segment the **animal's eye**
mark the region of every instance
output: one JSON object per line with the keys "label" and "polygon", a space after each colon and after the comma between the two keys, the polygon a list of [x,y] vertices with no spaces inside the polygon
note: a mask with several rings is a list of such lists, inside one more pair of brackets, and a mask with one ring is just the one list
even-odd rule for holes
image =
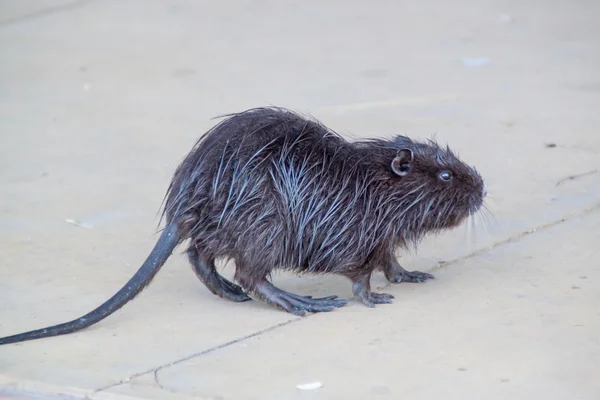
{"label": "animal's eye", "polygon": [[439,174],[439,179],[445,182],[449,182],[452,178],[452,174],[448,171],[444,171]]}

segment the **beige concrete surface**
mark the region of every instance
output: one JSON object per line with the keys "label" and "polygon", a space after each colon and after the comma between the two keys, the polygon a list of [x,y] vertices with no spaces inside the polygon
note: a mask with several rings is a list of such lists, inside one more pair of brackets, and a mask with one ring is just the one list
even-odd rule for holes
{"label": "beige concrete surface", "polygon": [[[587,1],[377,1],[280,2],[263,0],[233,0],[228,2],[129,0],[0,2],[0,336],[68,320],[85,313],[113,294],[136,270],[156,241],[157,214],[172,171],[216,115],[270,103],[310,113],[347,136],[377,136],[401,133],[448,142],[487,179],[494,216],[426,241],[417,254],[399,254],[408,268],[435,271],[436,281],[384,287],[396,297],[395,304],[368,309],[354,301],[333,313],[297,318],[254,302],[232,304],[212,296],[193,275],[184,256],[176,252],[145,293],[111,317],[81,333],[0,347],[0,398],[298,399],[308,398],[593,399],[600,398],[599,286],[598,251],[600,220],[600,49],[600,3]],[[305,294],[351,296],[349,282],[339,278],[296,277],[281,273],[274,278],[279,286]],[[296,384],[320,380],[324,386],[312,392],[298,391]],[[377,288],[387,286],[380,274],[372,279]]]}

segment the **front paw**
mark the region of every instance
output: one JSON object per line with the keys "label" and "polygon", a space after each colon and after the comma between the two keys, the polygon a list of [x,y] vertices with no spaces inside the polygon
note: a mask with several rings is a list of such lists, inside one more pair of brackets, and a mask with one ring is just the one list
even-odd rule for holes
{"label": "front paw", "polygon": [[386,293],[364,292],[358,295],[358,297],[363,304],[370,308],[374,308],[376,304],[392,304],[393,302],[394,296],[390,294]]}
{"label": "front paw", "polygon": [[386,279],[390,282],[396,284],[401,283],[403,279],[403,274],[398,272],[394,272],[394,273],[387,271],[385,271],[384,274]]}
{"label": "front paw", "polygon": [[435,279],[435,277],[431,274],[418,271],[403,271],[392,274],[386,274],[386,278],[392,283],[396,283],[397,284],[402,282],[417,283],[421,283],[429,279]]}

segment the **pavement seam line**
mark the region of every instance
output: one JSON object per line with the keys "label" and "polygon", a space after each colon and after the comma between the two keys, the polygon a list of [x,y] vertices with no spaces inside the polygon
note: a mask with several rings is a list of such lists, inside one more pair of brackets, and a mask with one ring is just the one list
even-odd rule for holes
{"label": "pavement seam line", "polygon": [[110,384],[106,386],[96,389],[91,393],[97,393],[126,383],[133,379],[153,373],[156,381],[156,375],[161,369],[175,365],[193,358],[207,354],[246,340],[269,332],[281,327],[303,320],[303,317],[298,317],[273,325],[261,330],[256,331],[252,333],[229,341],[209,348],[189,355],[173,361],[130,376],[115,383]]}
{"label": "pavement seam line", "polygon": [[453,259],[442,264],[439,263],[430,270],[434,271],[457,263],[476,256],[506,244],[516,242],[534,233],[547,230],[568,221],[573,220],[594,212],[600,210],[600,202],[576,212],[569,214],[549,223],[542,224],[530,229],[518,233],[507,238],[487,246],[486,246],[464,256]]}
{"label": "pavement seam line", "polygon": [[0,20],[0,28],[3,27],[12,25],[42,17],[49,15],[55,14],[66,11],[69,11],[92,2],[96,0],[78,0],[50,8],[46,8],[23,15],[12,17],[4,20]]}

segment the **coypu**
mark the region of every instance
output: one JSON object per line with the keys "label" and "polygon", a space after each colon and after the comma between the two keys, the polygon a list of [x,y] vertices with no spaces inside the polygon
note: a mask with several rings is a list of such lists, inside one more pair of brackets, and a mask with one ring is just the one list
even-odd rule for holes
{"label": "coypu", "polygon": [[[230,115],[205,133],[175,171],[164,199],[162,219],[166,217],[166,225],[154,248],[141,267],[124,287],[98,308],[73,321],[0,339],[3,344],[71,333],[85,328],[107,317],[132,299],[147,286],[178,244],[189,239],[187,254],[197,276],[213,294],[235,302],[257,299],[296,315],[328,311],[345,305],[346,301],[333,296],[318,298],[297,295],[277,288],[267,279],[274,269],[283,269],[301,273],[343,275],[351,280],[353,293],[367,306],[392,302],[393,295],[371,292],[370,278],[373,271],[382,270],[390,282],[421,282],[434,276],[417,271],[409,272],[400,265],[394,255],[395,248],[418,244],[427,234],[455,227],[480,209],[486,194],[485,184],[476,170],[460,161],[448,147],[444,148],[433,141],[417,142],[405,136],[396,136],[391,139],[368,139],[350,142],[317,121],[283,108],[270,107],[252,109]],[[215,269],[215,259],[234,259],[236,267],[233,283],[221,276]]]}

